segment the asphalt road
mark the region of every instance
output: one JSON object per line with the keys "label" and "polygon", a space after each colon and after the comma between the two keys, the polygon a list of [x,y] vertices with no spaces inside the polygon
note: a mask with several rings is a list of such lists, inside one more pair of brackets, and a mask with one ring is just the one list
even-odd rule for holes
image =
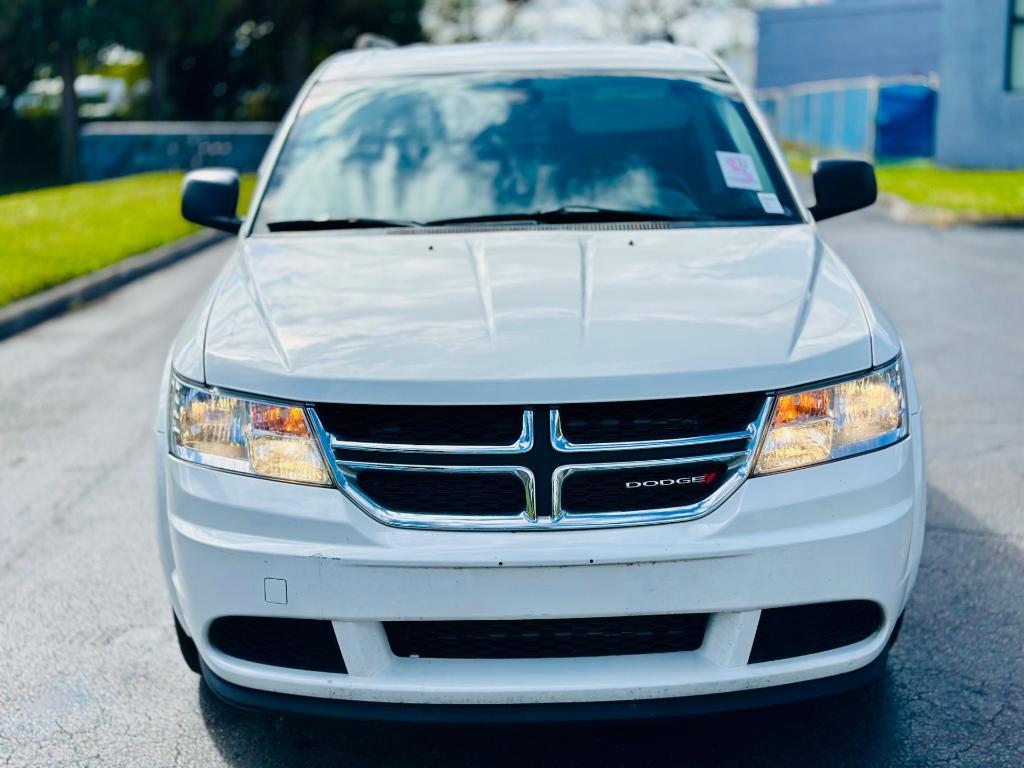
{"label": "asphalt road", "polygon": [[184,666],[177,653],[152,532],[151,422],[162,359],[175,330],[224,257],[223,245],[93,304],[0,344],[0,761],[10,765],[255,766],[649,766],[1024,766],[1024,457],[1019,425],[1024,397],[1024,231],[965,229],[940,231],[897,225],[869,212],[826,224],[826,235],[898,324],[912,357],[926,410],[930,481],[930,521],[920,579],[885,679],[859,692],[799,705],[691,720],[594,726],[494,727],[420,727],[311,721],[238,712],[219,703]]}

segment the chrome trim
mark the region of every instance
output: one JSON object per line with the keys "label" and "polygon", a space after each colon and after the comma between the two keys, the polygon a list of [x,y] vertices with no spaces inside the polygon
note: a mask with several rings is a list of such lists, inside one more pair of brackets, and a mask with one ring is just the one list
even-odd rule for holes
{"label": "chrome trim", "polygon": [[505,446],[488,446],[425,444],[380,443],[338,440],[330,434],[330,448],[335,449],[361,450],[387,452],[409,452],[429,454],[452,453],[462,454],[466,453],[491,455],[500,454],[518,454],[530,452],[534,444],[534,419],[532,410],[524,409],[522,419],[522,428],[520,436],[513,444]]}
{"label": "chrome trim", "polygon": [[[646,525],[693,520],[706,516],[723,504],[751,474],[776,399],[768,394],[757,418],[745,432],[707,437],[687,438],[685,442],[651,441],[621,444],[621,450],[706,444],[733,439],[746,439],[746,450],[679,458],[562,465],[553,470],[551,481],[552,513],[550,517],[538,517],[536,506],[536,479],[529,467],[510,465],[433,465],[351,461],[337,458],[332,449],[336,446],[320,421],[313,407],[307,407],[306,412],[336,485],[354,504],[371,517],[389,526],[425,529],[470,531],[571,529]],[[381,507],[359,489],[356,478],[359,468],[401,472],[482,473],[507,473],[516,475],[524,487],[525,507],[518,515],[454,515],[400,512]],[[692,505],[623,512],[574,512],[561,508],[561,488],[565,479],[575,473],[684,465],[710,461],[726,463],[728,478],[710,497]],[[524,409],[524,433],[533,444],[532,411]],[[410,446],[410,452],[430,453],[439,446]],[[568,450],[615,450],[590,445]],[[473,454],[475,449],[459,446],[458,453]],[[556,424],[553,408],[550,424]]]}
{"label": "chrome trim", "polygon": [[562,430],[559,409],[551,409],[549,420],[549,433],[552,446],[559,452],[591,452],[620,451],[667,448],[709,444],[734,440],[748,440],[756,436],[758,426],[766,416],[765,410],[771,398],[766,398],[766,402],[757,418],[742,431],[712,435],[680,438],[639,441],[596,443],[574,443],[565,438]]}
{"label": "chrome trim", "polygon": [[[552,476],[552,524],[562,529],[645,525],[694,520],[708,515],[724,503],[751,474],[770,415],[774,410],[775,397],[768,395],[755,421],[750,424],[746,433],[747,445],[743,451],[686,457],[630,462],[594,463],[583,465],[566,465],[556,468]],[[676,466],[717,460],[727,464],[728,479],[710,496],[692,505],[618,512],[574,513],[561,507],[561,490],[565,479],[576,472],[605,471],[662,466]]]}
{"label": "chrome trim", "polygon": [[[705,516],[724,502],[749,475],[752,450],[674,459],[663,459],[634,462],[622,462],[564,466],[557,468],[553,474],[552,489],[553,522],[564,528],[592,526],[608,526],[639,525],[690,520]],[[564,509],[561,503],[561,492],[564,481],[573,474],[659,467],[673,467],[706,462],[721,462],[727,465],[728,479],[713,493],[705,499],[690,505],[616,512],[587,512],[577,513]]]}
{"label": "chrome trim", "polygon": [[[507,466],[458,466],[393,464],[372,462],[339,462],[335,464],[342,490],[359,506],[372,517],[387,524],[411,527],[442,529],[497,529],[518,527],[536,521],[536,485],[533,473],[525,467]],[[363,493],[359,487],[356,478],[358,471],[365,469],[384,471],[436,473],[447,474],[513,474],[521,481],[524,493],[524,508],[517,515],[464,515],[402,512],[382,507]]]}
{"label": "chrome trim", "polygon": [[[343,462],[338,460],[331,449],[332,437],[323,426],[313,407],[307,407],[306,412],[335,483],[339,490],[367,515],[382,523],[396,527],[457,530],[513,530],[531,526],[536,520],[536,483],[533,473],[525,467],[509,466],[451,466],[395,464],[384,462]],[[362,493],[355,481],[355,473],[351,469],[370,468],[388,471],[420,471],[498,473],[506,472],[516,474],[524,486],[524,510],[518,515],[505,516],[487,515],[444,515],[401,512],[384,508]],[[530,436],[532,442],[532,411],[526,410],[524,414],[529,414]]]}

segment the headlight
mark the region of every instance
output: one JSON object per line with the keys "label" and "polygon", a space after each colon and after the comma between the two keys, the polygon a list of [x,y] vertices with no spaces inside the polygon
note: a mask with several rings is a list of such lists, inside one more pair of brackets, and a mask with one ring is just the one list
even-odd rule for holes
{"label": "headlight", "polygon": [[870,374],[819,388],[781,394],[776,399],[770,424],[764,439],[754,474],[765,474],[813,465],[866,452],[895,443],[907,435],[909,429],[905,392],[900,359]]}
{"label": "headlight", "polygon": [[329,475],[322,456],[313,438],[303,409],[297,406],[238,398],[186,383],[172,377],[169,410],[170,452],[179,458],[199,464],[269,478],[316,485],[329,485]]}

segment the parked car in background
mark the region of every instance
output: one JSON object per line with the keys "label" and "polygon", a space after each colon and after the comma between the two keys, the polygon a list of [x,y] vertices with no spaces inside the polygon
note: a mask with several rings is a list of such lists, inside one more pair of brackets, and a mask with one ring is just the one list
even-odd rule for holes
{"label": "parked car in background", "polygon": [[237,175],[227,170],[196,170],[185,181],[182,206],[187,219],[239,233],[234,253],[177,338],[169,357],[156,420],[160,550],[183,655],[218,696],[243,706],[355,717],[465,720],[595,718],[695,712],[793,700],[861,685],[882,670],[916,577],[926,519],[920,405],[897,333],[818,234],[815,221],[870,205],[877,194],[870,164],[835,160],[817,165],[815,207],[805,208],[755,107],[717,60],[695,50],[668,46],[529,47],[480,45],[369,50],[332,57],[312,75],[270,147],[248,217],[236,219]]}
{"label": "parked car in background", "polygon": [[[129,91],[125,79],[95,75],[79,75],[75,80],[75,90],[79,104],[79,116],[97,119],[113,117],[127,110],[130,105]],[[13,107],[18,116],[34,116],[58,113],[63,87],[63,79],[56,77],[33,80],[24,91],[13,99]]]}

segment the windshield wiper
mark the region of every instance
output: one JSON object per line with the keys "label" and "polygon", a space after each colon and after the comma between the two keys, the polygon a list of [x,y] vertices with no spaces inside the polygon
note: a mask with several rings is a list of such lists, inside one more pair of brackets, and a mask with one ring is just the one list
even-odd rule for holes
{"label": "windshield wiper", "polygon": [[621,210],[591,206],[572,205],[544,211],[509,213],[499,213],[467,217],[441,219],[424,222],[424,226],[434,226],[454,224],[523,221],[541,223],[573,223],[635,221],[702,221],[714,217],[697,212],[673,215],[641,211]]}
{"label": "windshield wiper", "polygon": [[267,223],[267,228],[272,232],[332,230],[367,228],[402,227],[412,227],[421,226],[420,222],[401,220],[378,219],[364,218],[345,218],[341,219],[326,219],[290,220],[276,221]]}
{"label": "windshield wiper", "polygon": [[334,230],[368,228],[437,226],[478,223],[525,221],[535,223],[582,223],[660,221],[673,222],[704,221],[717,218],[709,214],[698,212],[689,212],[674,215],[643,211],[625,210],[579,205],[571,205],[548,210],[530,212],[498,213],[474,216],[439,219],[426,222],[407,220],[361,218],[317,219],[286,220],[270,222],[266,225],[271,232]]}

